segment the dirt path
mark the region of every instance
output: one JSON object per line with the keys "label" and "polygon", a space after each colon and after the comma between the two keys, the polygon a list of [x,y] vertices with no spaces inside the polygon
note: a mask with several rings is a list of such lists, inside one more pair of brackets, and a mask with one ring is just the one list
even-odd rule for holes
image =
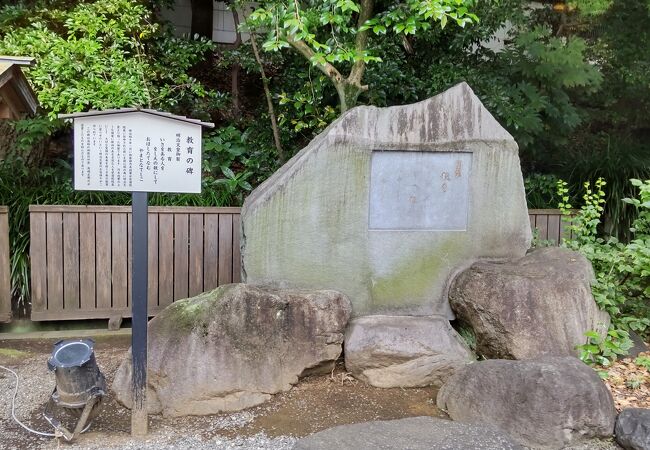
{"label": "dirt path", "polygon": [[[277,448],[289,448],[293,441],[285,437],[301,437],[337,425],[368,421],[426,415],[444,417],[443,413],[435,407],[436,388],[404,389],[382,389],[374,388],[354,380],[345,373],[341,363],[332,374],[305,378],[289,392],[277,395],[266,404],[237,413],[200,417],[165,419],[159,416],[150,417],[150,435],[145,443],[153,448],[202,448],[200,442],[211,442],[212,448],[218,448],[221,441],[224,448]],[[42,417],[42,412],[53,388],[55,378],[46,371],[46,363],[54,340],[0,341],[0,364],[15,369],[21,378],[18,399],[18,415],[36,429],[50,432],[51,428]],[[117,403],[109,394],[89,433],[83,436],[76,448],[144,448],[142,444],[130,440],[130,411]],[[0,370],[0,427],[3,431],[0,440],[0,448],[17,449],[57,448],[56,442],[50,438],[39,438],[24,431],[11,420],[9,411],[14,379]],[[97,338],[96,353],[98,364],[110,383],[130,344],[130,336]]]}

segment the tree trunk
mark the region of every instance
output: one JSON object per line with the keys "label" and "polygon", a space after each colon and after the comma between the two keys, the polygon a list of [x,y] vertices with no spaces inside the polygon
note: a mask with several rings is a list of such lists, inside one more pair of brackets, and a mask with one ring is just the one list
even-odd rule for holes
{"label": "tree trunk", "polygon": [[250,37],[251,46],[256,60],[258,64],[261,76],[269,114],[271,123],[274,140],[277,152],[281,162],[287,161],[281,144],[279,130],[277,123],[275,112],[269,87],[269,81],[266,76],[263,64],[257,46],[255,34],[251,32]]}
{"label": "tree trunk", "polygon": [[357,105],[359,95],[369,88],[366,86],[362,86],[356,83],[351,82],[347,79],[340,82],[333,82],[338,94],[341,114]]}

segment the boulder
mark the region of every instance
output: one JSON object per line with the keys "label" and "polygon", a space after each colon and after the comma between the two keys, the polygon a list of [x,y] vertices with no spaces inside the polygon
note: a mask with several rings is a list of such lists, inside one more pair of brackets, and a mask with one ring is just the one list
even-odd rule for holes
{"label": "boulder", "polygon": [[530,246],[531,232],[517,144],[511,135],[493,117],[466,83],[461,83],[434,97],[414,104],[382,108],[363,106],[351,108],[247,196],[241,212],[242,232],[242,275],[247,282],[310,289],[335,289],[348,295],[352,302],[354,318],[369,315],[440,315],[453,318],[446,295],[447,284],[451,274],[481,257],[514,258],[523,256]]}
{"label": "boulder", "polygon": [[448,412],[452,419],[466,422],[494,425],[507,433],[514,439],[527,447],[557,449],[590,439],[609,438],[613,432],[616,413],[612,396],[595,371],[576,358],[570,357],[544,357],[526,361],[492,360],[474,363],[458,369],[440,390],[437,399],[438,407]]}
{"label": "boulder", "polygon": [[382,450],[406,449],[411,450],[466,450],[470,449],[493,450],[517,450],[524,449],[501,431],[494,427],[485,425],[462,424],[446,420],[429,417],[417,417],[390,421],[380,421],[338,426],[317,433],[299,440],[293,450]]}
{"label": "boulder", "polygon": [[433,316],[422,317],[408,316],[367,316],[352,320],[346,333],[345,344],[345,367],[353,376],[374,386],[382,388],[399,387],[411,387],[431,385],[440,387],[453,372],[457,368],[474,360],[474,356],[451,326],[446,318]]}
{"label": "boulder", "polygon": [[576,346],[586,343],[585,331],[592,330],[604,335],[609,324],[609,315],[599,310],[592,296],[590,285],[594,277],[593,270],[588,260],[578,253],[567,249],[550,247],[535,250],[520,259],[508,262],[477,262],[454,279],[450,288],[449,299],[452,308],[458,318],[469,325],[476,334],[476,353],[488,358],[523,359],[545,355],[566,356],[577,356]]}
{"label": "boulder", "polygon": [[617,419],[615,428],[616,442],[627,450],[650,450],[650,409],[636,408],[627,408],[620,413]]}
{"label": "boulder", "polygon": [[[232,283],[192,298],[175,302],[149,322],[148,365],[148,409],[150,413],[161,413],[166,416],[204,415],[227,411],[234,411],[257,405],[269,399],[272,394],[289,390],[301,376],[319,371],[330,370],[341,353],[344,331],[351,313],[351,305],[347,297],[335,291],[279,290]],[[130,383],[131,377],[131,359],[129,355],[119,367],[112,387],[118,400],[129,408],[132,404]]]}

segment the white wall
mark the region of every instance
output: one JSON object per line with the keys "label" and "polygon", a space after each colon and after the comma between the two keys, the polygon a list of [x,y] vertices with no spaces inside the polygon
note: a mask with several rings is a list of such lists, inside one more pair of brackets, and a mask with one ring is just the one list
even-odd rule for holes
{"label": "white wall", "polygon": [[[228,9],[225,3],[220,1],[213,1],[213,23],[212,40],[219,43],[230,44],[236,42],[236,32],[233,14]],[[189,35],[191,31],[192,12],[191,7],[191,0],[175,0],[175,4],[174,9],[163,9],[160,14],[164,19],[170,21],[174,26],[174,31],[177,36]],[[248,34],[242,32],[242,40],[248,40]],[[240,10],[239,15],[240,21],[244,19]]]}

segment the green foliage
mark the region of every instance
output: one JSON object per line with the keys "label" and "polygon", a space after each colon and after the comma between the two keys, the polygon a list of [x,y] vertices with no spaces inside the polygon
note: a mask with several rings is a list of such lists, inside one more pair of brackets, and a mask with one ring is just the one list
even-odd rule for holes
{"label": "green foliage", "polygon": [[555,175],[547,174],[533,173],[524,178],[524,186],[529,209],[551,209],[556,207],[559,202],[557,187],[558,179]]}
{"label": "green foliage", "polygon": [[634,220],[634,210],[621,202],[620,198],[632,196],[634,192],[628,181],[632,178],[650,179],[650,152],[647,147],[650,130],[647,119],[650,114],[650,84],[647,76],[650,65],[650,9],[647,1],[603,0],[576,0],[577,11],[569,19],[573,31],[587,41],[586,55],[599,69],[603,77],[602,88],[596,93],[575,98],[583,112],[583,123],[573,134],[568,145],[550,155],[557,164],[556,172],[577,188],[585,181],[603,177],[608,181],[604,226],[606,232],[626,241],[632,237],[629,230]]}
{"label": "green foliage", "polygon": [[[362,83],[366,66],[371,63],[382,63],[381,58],[374,53],[368,44],[371,36],[382,36],[388,33],[405,36],[427,33],[433,22],[438,22],[443,29],[450,19],[461,27],[479,20],[468,8],[474,6],[474,0],[410,0],[400,3],[381,3],[374,0],[326,0],[303,3],[280,0],[265,0],[245,19],[245,27],[254,30],[267,30],[267,35],[262,47],[267,51],[276,51],[290,47],[322,72],[337,90],[341,113],[355,105],[360,94],[368,90],[368,86]],[[343,75],[344,71],[350,71],[348,76]]]}
{"label": "green foliage", "polygon": [[291,43],[298,41],[304,42],[310,49],[309,59],[315,64],[333,63],[381,62],[366,49],[358,48],[354,45],[355,36],[361,31],[369,30],[378,35],[383,35],[389,30],[398,34],[413,34],[430,29],[433,21],[438,22],[444,27],[450,18],[462,27],[469,23],[476,22],[478,18],[469,12],[466,4],[472,3],[460,0],[412,0],[392,5],[367,20],[362,24],[358,24],[358,16],[363,8],[370,8],[373,2],[356,2],[352,0],[325,0],[320,2],[304,3],[273,0],[262,1],[245,22],[253,29],[267,29],[268,33],[262,47],[268,51],[275,51],[290,47]]}
{"label": "green foliage", "polygon": [[302,86],[292,92],[283,91],[278,95],[278,99],[280,107],[278,119],[280,126],[284,126],[291,129],[294,133],[302,133],[309,132],[310,135],[316,134],[323,130],[327,125],[337,118],[338,114],[335,108],[330,105],[324,104],[323,99],[325,94],[327,83],[326,77],[320,75],[316,75],[312,78],[310,75],[307,80],[303,80]]}
{"label": "green foliage", "polygon": [[37,65],[27,71],[27,76],[34,87],[41,104],[52,120],[60,113],[129,106],[141,106],[165,109],[176,105],[188,98],[199,98],[207,95],[203,86],[187,74],[188,69],[201,58],[204,52],[212,48],[212,43],[205,40],[188,41],[175,38],[152,20],[152,11],[141,2],[136,0],[97,0],[93,2],[66,3],[38,1],[34,7],[10,5],[0,8],[0,54],[36,57]]}
{"label": "green foliage", "polygon": [[607,366],[614,360],[621,356],[626,355],[632,344],[628,333],[623,330],[609,329],[604,339],[597,333],[593,331],[587,331],[585,334],[588,339],[587,343],[577,347],[580,351],[580,359],[587,364]]}
{"label": "green foliage", "polygon": [[[598,179],[593,190],[588,182],[584,187],[583,205],[568,226],[573,235],[572,239],[564,241],[564,245],[583,254],[593,265],[596,280],[592,287],[594,298],[599,307],[610,315],[611,325],[606,338],[602,340],[593,332],[588,333],[589,342],[580,347],[582,357],[586,362],[604,364],[617,355],[625,354],[631,346],[628,331],[635,331],[643,336],[650,328],[650,181],[631,180],[632,184],[639,189],[638,198],[622,199],[639,210],[638,218],[634,223],[634,239],[627,244],[623,244],[613,237],[603,238],[598,236],[598,230],[605,203],[604,180]],[[566,182],[558,181],[558,192],[562,200],[559,206],[565,215],[569,216],[570,205]]]}
{"label": "green foliage", "polygon": [[648,356],[640,356],[635,359],[635,364],[636,364],[644,368],[649,371],[650,371],[650,357]]}

